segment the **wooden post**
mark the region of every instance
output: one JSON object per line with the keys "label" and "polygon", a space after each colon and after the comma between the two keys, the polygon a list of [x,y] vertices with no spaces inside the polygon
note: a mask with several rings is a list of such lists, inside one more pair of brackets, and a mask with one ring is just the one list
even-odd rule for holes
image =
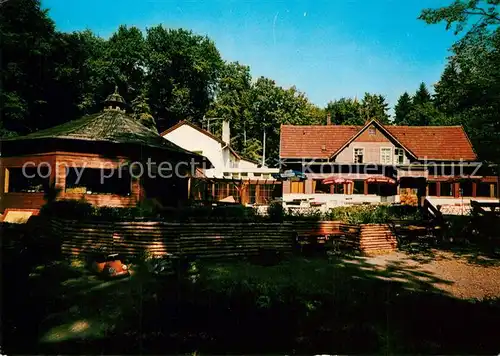
{"label": "wooden post", "polygon": [[330,187],[330,194],[334,194],[335,190],[334,189],[334,184],[331,184]]}
{"label": "wooden post", "polygon": [[497,187],[495,194],[496,192],[496,197],[497,197],[500,203],[500,162],[497,166]]}
{"label": "wooden post", "polygon": [[8,193],[9,191],[9,169],[5,168],[4,169],[4,193]]}
{"label": "wooden post", "polygon": [[455,198],[459,198],[460,194],[460,183],[457,182],[453,184],[454,188],[454,196]]}
{"label": "wooden post", "polygon": [[243,206],[244,205],[248,204],[247,192],[247,188],[248,186],[247,182],[241,182],[240,191],[239,189],[240,197],[240,202]]}
{"label": "wooden post", "polygon": [[255,202],[256,204],[260,203],[260,186],[258,182],[256,182],[255,187]]}
{"label": "wooden post", "polygon": [[439,182],[436,182],[436,196],[439,197],[441,196],[441,182],[437,181]]}
{"label": "wooden post", "polygon": [[490,186],[490,197],[493,198],[495,197],[495,187],[494,183],[491,183]]}
{"label": "wooden post", "polygon": [[283,194],[287,194],[291,193],[291,182],[289,181],[283,181],[283,185],[282,192]]}
{"label": "wooden post", "polygon": [[477,183],[478,182],[474,181],[472,183],[472,197],[474,197],[474,199],[477,195]]}
{"label": "wooden post", "polygon": [[364,180],[364,195],[367,195],[368,193],[368,184],[366,180]]}

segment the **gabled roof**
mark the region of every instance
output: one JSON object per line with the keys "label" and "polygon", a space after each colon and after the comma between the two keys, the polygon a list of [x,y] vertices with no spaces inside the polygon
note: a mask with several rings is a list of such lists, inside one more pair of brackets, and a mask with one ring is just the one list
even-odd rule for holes
{"label": "gabled roof", "polygon": [[328,159],[337,154],[372,124],[378,125],[387,136],[401,146],[411,155],[420,160],[424,159],[431,160],[456,161],[462,160],[471,161],[477,160],[477,156],[467,135],[461,126],[400,126],[382,125],[375,120],[371,120],[364,126],[323,125],[305,126],[282,125],[280,139],[280,158],[307,158]]}
{"label": "gabled roof", "polygon": [[19,141],[49,139],[60,139],[128,144],[132,144],[166,150],[179,153],[194,155],[192,153],[163,138],[155,131],[146,127],[129,115],[122,111],[116,110],[105,110],[105,111],[65,123],[48,129],[42,130],[23,136],[16,137],[3,140],[4,141]]}
{"label": "gabled roof", "polygon": [[364,126],[360,128],[358,132],[355,134],[348,140],[338,149],[332,153],[331,158],[332,158],[342,151],[346,147],[351,143],[369,127],[374,125],[380,129],[386,137],[391,139],[397,143],[407,151],[414,159],[418,157],[407,147],[394,137],[392,133],[386,129],[383,125],[376,120],[373,119],[368,121]]}
{"label": "gabled roof", "polygon": [[230,145],[208,131],[203,129],[196,125],[186,120],[183,120],[178,122],[178,123],[166,130],[161,133],[160,132],[160,136],[164,136],[163,137],[169,133],[174,131],[182,126],[186,125],[196,130],[219,143],[224,147],[227,147],[233,154],[233,155],[239,159],[243,159],[242,158]]}
{"label": "gabled roof", "polygon": [[285,158],[329,158],[333,152],[337,151],[342,145],[360,130],[361,126],[339,125],[314,125],[306,126],[282,125],[280,136],[280,157]]}

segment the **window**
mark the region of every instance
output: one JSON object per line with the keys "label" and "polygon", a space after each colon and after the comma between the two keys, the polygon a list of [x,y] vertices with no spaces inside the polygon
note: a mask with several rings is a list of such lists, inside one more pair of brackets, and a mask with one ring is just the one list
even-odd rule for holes
{"label": "window", "polygon": [[472,182],[470,181],[463,181],[465,182],[460,182],[460,192],[461,196],[468,197],[472,197]]}
{"label": "window", "polygon": [[480,197],[490,197],[491,192],[490,189],[490,183],[486,183],[480,182],[477,186],[477,196]]}
{"label": "window", "polygon": [[232,173],[232,177],[235,178],[239,178],[239,173]]}
{"label": "window", "polygon": [[335,184],[333,190],[334,188],[334,194],[345,194],[344,188],[344,184]]}
{"label": "window", "polygon": [[404,164],[404,150],[400,148],[396,148],[395,151],[396,164]]}
{"label": "window", "polygon": [[313,190],[315,194],[326,194],[330,193],[331,189],[331,185],[328,185],[322,184],[322,179],[320,180],[314,180],[313,183]]}
{"label": "window", "polygon": [[440,187],[440,196],[453,196],[453,184],[451,183],[445,182],[441,182]]}
{"label": "window", "polygon": [[253,176],[256,177],[261,177],[261,173],[254,173]]}
{"label": "window", "polygon": [[392,149],[390,148],[381,148],[380,153],[380,162],[383,164],[392,164]]}
{"label": "window", "polygon": [[376,183],[369,183],[368,186],[368,194],[371,195],[378,195],[379,191],[379,189],[380,185]]}
{"label": "window", "polygon": [[49,168],[45,166],[41,166],[39,167],[32,167],[18,168],[9,168],[5,170],[5,184],[4,191],[11,193],[40,193],[46,191],[49,186]]}
{"label": "window", "polygon": [[240,201],[240,194],[239,185],[235,184],[230,184],[229,187],[229,196],[233,196],[233,197],[237,203],[238,202]]}
{"label": "window", "polygon": [[274,185],[270,184],[262,184],[264,185],[259,185],[259,195],[257,201],[260,204],[269,204],[272,199],[272,197],[274,189]]}
{"label": "window", "polygon": [[248,200],[250,204],[255,204],[256,200],[256,185],[254,184],[250,184],[248,187]]}
{"label": "window", "polygon": [[267,174],[262,174],[262,177],[265,179],[269,179],[270,178],[270,174],[266,173]]}
{"label": "window", "polygon": [[360,180],[354,180],[353,189],[353,194],[364,194],[364,181]]}
{"label": "window", "polygon": [[208,199],[209,193],[209,188],[211,188],[211,184],[201,179],[192,179],[191,186],[190,198],[196,200],[204,200]]}
{"label": "window", "polygon": [[364,148],[354,148],[354,163],[363,163]]}
{"label": "window", "polygon": [[437,183],[435,182],[429,182],[428,185],[428,195],[431,196],[437,196]]}
{"label": "window", "polygon": [[248,177],[248,173],[246,172],[242,172],[241,175],[242,178],[247,178]]}
{"label": "window", "polygon": [[218,201],[223,199],[227,197],[228,195],[228,183],[218,182],[214,184],[214,199]]}
{"label": "window", "polygon": [[203,154],[203,151],[191,151],[196,154],[201,155]]}
{"label": "window", "polygon": [[368,133],[369,131],[369,135],[372,136],[376,134],[376,130],[375,127],[370,127]]}
{"label": "window", "polygon": [[86,168],[82,170],[79,168],[71,168],[67,170],[65,192],[67,193],[90,194],[107,194],[130,195],[131,191],[131,176],[127,170],[95,169]]}

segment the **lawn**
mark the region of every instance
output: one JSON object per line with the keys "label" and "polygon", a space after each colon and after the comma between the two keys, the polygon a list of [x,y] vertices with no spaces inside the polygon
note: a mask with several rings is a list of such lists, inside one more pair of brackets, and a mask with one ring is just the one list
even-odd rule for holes
{"label": "lawn", "polygon": [[269,266],[250,261],[191,263],[188,271],[179,276],[154,278],[141,264],[137,266],[132,277],[114,281],[103,281],[90,274],[81,262],[58,261],[36,265],[26,270],[4,267],[4,324],[13,326],[4,332],[4,348],[7,354],[134,354],[199,353],[203,354],[326,353],[442,353],[497,353],[500,348],[497,325],[500,315],[499,300],[469,300],[457,297],[449,287],[461,282],[459,276],[440,273],[440,268],[424,269],[417,263],[408,263],[415,255],[403,255],[383,260],[351,256],[309,259],[297,257]]}

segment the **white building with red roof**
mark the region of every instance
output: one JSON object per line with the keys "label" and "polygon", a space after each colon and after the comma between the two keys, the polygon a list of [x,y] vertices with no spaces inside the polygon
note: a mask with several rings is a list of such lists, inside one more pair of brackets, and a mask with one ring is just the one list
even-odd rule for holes
{"label": "white building with red roof", "polygon": [[279,169],[267,167],[244,157],[234,150],[231,145],[230,124],[227,120],[223,122],[222,139],[188,121],[181,121],[160,134],[164,138],[184,149],[208,157],[214,168],[199,171],[199,178],[191,183],[191,194],[194,199],[210,199],[215,201],[234,202],[245,204],[257,204],[266,205],[274,198],[281,195],[281,183],[273,179],[273,174],[279,173]]}

